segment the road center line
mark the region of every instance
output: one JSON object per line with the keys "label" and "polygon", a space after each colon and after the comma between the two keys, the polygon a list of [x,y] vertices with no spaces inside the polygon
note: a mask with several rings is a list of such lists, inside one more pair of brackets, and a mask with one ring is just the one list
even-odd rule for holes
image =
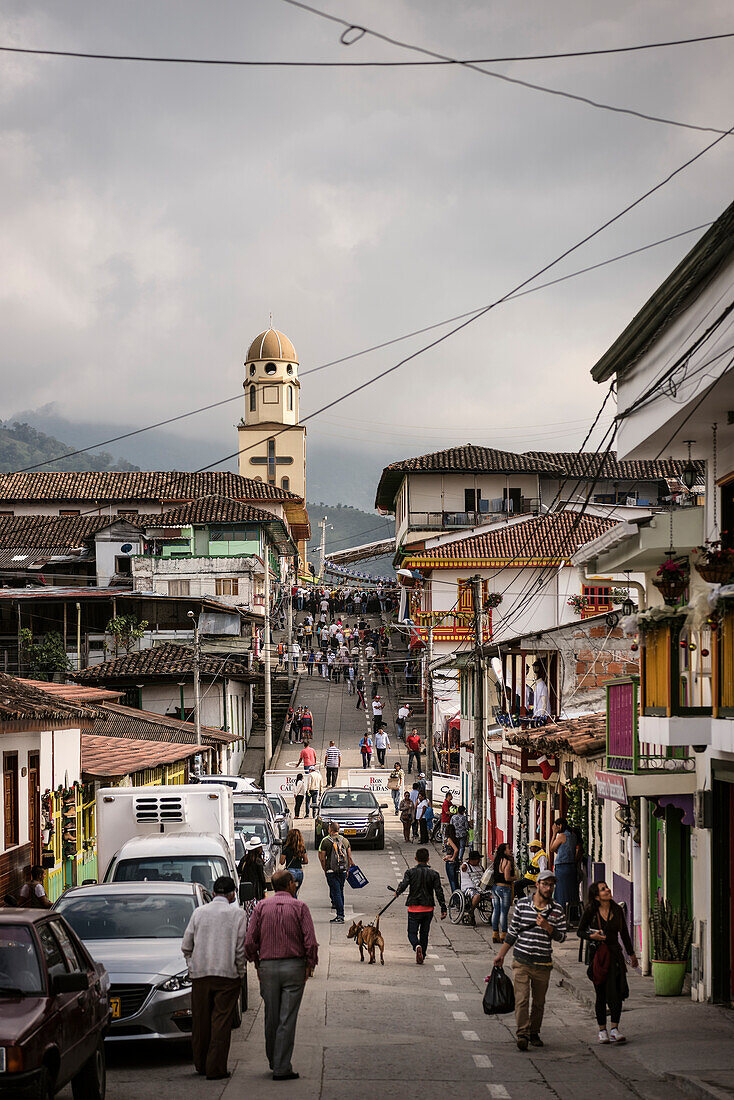
{"label": "road center line", "polygon": [[467,1030],[462,1030],[462,1037],[467,1041],[479,1041],[479,1036],[475,1031]]}
{"label": "road center line", "polygon": [[455,993],[445,993],[444,995],[446,1000],[449,1002],[458,1002],[459,998],[459,995]]}
{"label": "road center line", "polygon": [[[455,1021],[468,1021],[468,1017],[466,1013],[462,1011],[455,1011],[451,1013]],[[450,994],[446,996],[451,996]]]}
{"label": "road center line", "polygon": [[484,1054],[474,1054],[472,1057],[477,1068],[492,1068],[493,1064],[489,1057]]}
{"label": "road center line", "polygon": [[434,964],[434,970],[437,972],[445,972],[446,968],[445,965],[441,964]]}
{"label": "road center line", "polygon": [[505,1086],[501,1084],[487,1083],[487,1088],[491,1097],[496,1098],[496,1100],[508,1100],[509,1094]]}
{"label": "road center line", "polygon": [[452,979],[443,977],[445,978],[439,978],[439,984],[446,986],[450,986],[453,984]]}

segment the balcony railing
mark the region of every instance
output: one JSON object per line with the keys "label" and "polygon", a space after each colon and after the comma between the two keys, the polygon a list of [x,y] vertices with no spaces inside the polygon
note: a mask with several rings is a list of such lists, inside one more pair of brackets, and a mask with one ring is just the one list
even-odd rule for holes
{"label": "balcony railing", "polygon": [[540,500],[536,498],[521,498],[518,506],[514,508],[514,502],[500,499],[481,502],[487,507],[477,511],[456,511],[410,512],[408,516],[408,528],[415,530],[441,530],[495,524],[509,517],[521,515],[538,515],[540,511]]}
{"label": "balcony railing", "polygon": [[638,733],[638,698],[639,680],[636,676],[610,682],[607,686],[607,743],[606,766],[608,771],[624,774],[647,774],[653,772],[687,772],[695,770],[695,761],[687,746],[672,748],[640,741]]}

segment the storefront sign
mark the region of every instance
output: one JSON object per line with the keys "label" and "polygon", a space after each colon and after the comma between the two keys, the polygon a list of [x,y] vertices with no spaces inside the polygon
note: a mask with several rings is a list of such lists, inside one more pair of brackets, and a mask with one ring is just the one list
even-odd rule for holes
{"label": "storefront sign", "polygon": [[433,771],[432,803],[437,804],[442,804],[448,793],[452,795],[454,805],[458,806],[461,801],[461,780],[460,776]]}
{"label": "storefront sign", "polygon": [[623,776],[596,770],[595,774],[596,790],[598,798],[614,801],[618,803],[626,805],[628,801],[626,787],[625,777]]}
{"label": "storefront sign", "polygon": [[[392,774],[390,770],[350,769],[348,773],[348,786],[370,790],[375,795],[384,796],[390,794],[387,784],[388,777]],[[406,777],[406,785],[410,777]]]}
{"label": "storefront sign", "polygon": [[264,790],[268,793],[281,794],[285,796],[293,796],[297,773],[293,771],[277,770],[265,771],[264,776]]}

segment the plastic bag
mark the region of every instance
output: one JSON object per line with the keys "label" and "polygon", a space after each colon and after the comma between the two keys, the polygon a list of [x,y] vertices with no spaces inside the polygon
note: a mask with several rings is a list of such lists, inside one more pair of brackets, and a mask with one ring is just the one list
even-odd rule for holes
{"label": "plastic bag", "polygon": [[506,975],[502,967],[494,967],[491,973],[486,980],[486,986],[483,999],[483,1008],[486,1015],[510,1013],[514,1011],[515,1004],[514,989],[511,979]]}

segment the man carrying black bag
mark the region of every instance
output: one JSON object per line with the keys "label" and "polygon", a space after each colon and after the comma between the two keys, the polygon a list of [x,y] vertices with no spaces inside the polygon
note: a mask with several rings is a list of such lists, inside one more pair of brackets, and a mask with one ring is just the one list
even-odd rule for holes
{"label": "man carrying black bag", "polygon": [[538,876],[534,895],[516,902],[509,931],[494,960],[494,967],[502,967],[507,952],[514,947],[513,974],[514,978],[517,1045],[519,1050],[526,1051],[529,1044],[540,1048],[544,1045],[540,1035],[546,995],[552,969],[552,944],[554,940],[560,943],[566,939],[566,922],[564,909],[553,900],[555,877],[552,871],[544,870]]}

